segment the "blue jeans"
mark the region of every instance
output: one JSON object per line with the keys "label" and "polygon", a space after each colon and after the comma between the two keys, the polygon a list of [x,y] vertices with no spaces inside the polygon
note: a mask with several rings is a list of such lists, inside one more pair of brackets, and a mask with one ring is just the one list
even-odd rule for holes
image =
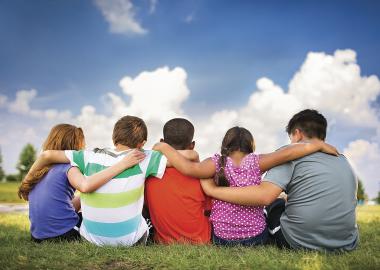
{"label": "blue jeans", "polygon": [[235,245],[250,246],[263,245],[267,242],[269,235],[268,230],[266,227],[263,232],[260,234],[254,237],[247,238],[235,240],[230,240],[224,239],[217,237],[213,232],[212,238],[213,244],[217,245],[228,246],[237,246]]}

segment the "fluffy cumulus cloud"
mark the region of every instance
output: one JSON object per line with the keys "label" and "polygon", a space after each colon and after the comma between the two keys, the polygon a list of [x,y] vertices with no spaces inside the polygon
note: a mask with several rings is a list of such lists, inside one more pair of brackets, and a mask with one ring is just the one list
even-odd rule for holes
{"label": "fluffy cumulus cloud", "polygon": [[111,113],[107,115],[98,114],[93,106],[86,106],[82,108],[81,114],[75,117],[72,122],[77,124],[84,128],[87,141],[89,147],[102,146],[100,147],[112,145],[111,136],[114,123],[121,117],[128,114],[139,116],[145,121],[149,128],[149,141],[148,146],[150,146],[162,136],[162,127],[165,122],[170,119],[177,116],[185,116],[181,106],[188,96],[190,92],[186,83],[187,75],[184,69],[178,67],[171,70],[167,67],[163,67],[152,71],[146,71],[133,78],[127,76],[121,79],[119,84],[124,94],[130,98],[127,103],[125,97],[112,93],[108,93],[108,106],[112,109]]}
{"label": "fluffy cumulus cloud", "polygon": [[[101,12],[105,19],[109,24],[110,32],[114,33],[123,34],[143,34],[148,33],[146,29],[142,27],[135,17],[135,9],[133,4],[131,0],[95,0],[94,2],[96,6]],[[156,6],[156,1],[151,1],[150,8],[150,12],[154,13]]]}
{"label": "fluffy cumulus cloud", "polygon": [[349,159],[358,176],[365,184],[366,193],[369,195],[369,198],[375,198],[378,194],[380,186],[379,166],[380,162],[380,147],[378,142],[368,142],[368,141],[359,139],[350,143],[346,149],[345,149],[344,153]]}
{"label": "fluffy cumulus cloud", "polygon": [[[43,119],[44,126],[47,118],[52,124],[54,118],[58,122],[64,121],[83,126],[89,147],[111,145],[111,136],[113,125],[117,119],[126,114],[136,115],[146,120],[149,130],[148,148],[161,137],[163,124],[171,118],[180,116],[188,118],[195,123],[197,147],[202,157],[206,157],[218,151],[223,137],[227,129],[235,125],[244,126],[252,132],[256,142],[258,152],[271,151],[289,141],[284,129],[291,116],[298,111],[305,108],[316,108],[326,115],[331,126],[336,128],[328,133],[334,133],[338,141],[329,141],[334,144],[339,144],[345,147],[344,153],[348,156],[354,168],[363,181],[370,197],[374,197],[377,193],[380,181],[376,177],[379,161],[379,148],[380,128],[379,115],[371,105],[380,93],[380,80],[375,76],[368,77],[360,75],[360,68],[356,61],[356,53],[351,50],[338,50],[332,55],[321,53],[310,52],[299,70],[290,81],[288,89],[283,89],[268,78],[259,78],[246,103],[235,109],[217,111],[206,117],[188,116],[182,108],[190,93],[187,83],[187,72],[179,67],[174,68],[162,67],[152,71],[143,71],[134,78],[127,76],[121,79],[119,83],[123,94],[107,93],[110,114],[99,114],[92,105],[84,106],[79,115],[73,116],[68,112],[49,110],[44,111],[32,109],[30,105],[37,94],[35,90],[20,91],[12,102],[6,96],[0,96],[0,107],[5,108],[12,114],[28,115],[37,119]],[[353,133],[354,138],[349,138],[343,134]],[[356,134],[369,134],[361,137]],[[357,133],[361,129],[366,133]],[[4,144],[5,138],[0,140]]]}
{"label": "fluffy cumulus cloud", "polygon": [[353,122],[354,125],[363,126],[375,127],[379,121],[374,110],[369,104],[380,94],[379,80],[376,76],[362,77],[360,73],[360,68],[356,61],[356,53],[351,50],[337,50],[334,55],[327,55],[324,53],[309,53],[305,62],[289,84],[289,94],[295,96],[301,100],[305,106],[318,108],[333,117],[338,117],[340,120]]}

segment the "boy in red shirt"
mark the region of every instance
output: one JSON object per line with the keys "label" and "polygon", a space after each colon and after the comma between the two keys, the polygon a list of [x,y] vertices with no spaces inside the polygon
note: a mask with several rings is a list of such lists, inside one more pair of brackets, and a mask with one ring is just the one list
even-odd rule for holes
{"label": "boy in red shirt", "polygon": [[[145,192],[146,205],[149,210],[150,216],[155,232],[153,238],[155,242],[164,244],[175,243],[187,243],[202,244],[209,243],[211,234],[211,225],[207,216],[205,216],[205,212],[210,210],[211,206],[210,199],[205,196],[201,187],[199,179],[186,176],[180,173],[174,168],[167,168],[162,179],[150,178],[146,181]],[[165,123],[163,131],[164,139],[160,139],[178,150],[193,150],[195,143],[193,140],[194,132],[194,127],[188,120],[180,118],[176,118]]]}

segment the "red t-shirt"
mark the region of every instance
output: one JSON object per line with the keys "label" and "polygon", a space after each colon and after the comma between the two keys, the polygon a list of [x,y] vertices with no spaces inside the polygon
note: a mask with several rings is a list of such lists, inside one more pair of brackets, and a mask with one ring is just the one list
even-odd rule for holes
{"label": "red t-shirt", "polygon": [[211,227],[209,218],[204,215],[204,210],[210,210],[211,206],[210,199],[206,197],[202,190],[199,179],[185,176],[173,168],[167,168],[161,180],[154,177],[150,178],[146,181],[145,192],[145,202],[149,209],[151,220],[156,231],[154,237],[155,242],[167,244],[175,242],[186,243],[209,243],[211,235]]}

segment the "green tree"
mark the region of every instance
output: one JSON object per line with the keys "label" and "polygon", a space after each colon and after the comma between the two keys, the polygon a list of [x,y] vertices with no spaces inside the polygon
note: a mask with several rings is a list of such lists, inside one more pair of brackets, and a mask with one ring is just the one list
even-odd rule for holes
{"label": "green tree", "polygon": [[380,192],[379,190],[378,195],[376,199],[378,205],[379,203],[380,205]]}
{"label": "green tree", "polygon": [[21,181],[25,176],[29,170],[36,159],[36,150],[32,145],[28,143],[29,144],[25,145],[20,154],[19,161],[16,168],[19,172],[18,176],[18,180]]}
{"label": "green tree", "polygon": [[364,187],[362,182],[359,178],[358,182],[357,197],[357,199],[362,202],[363,202],[367,199],[367,195],[365,193]]}
{"label": "green tree", "polygon": [[5,173],[2,167],[2,156],[1,147],[0,150],[0,181],[2,181],[4,179],[5,175]]}

